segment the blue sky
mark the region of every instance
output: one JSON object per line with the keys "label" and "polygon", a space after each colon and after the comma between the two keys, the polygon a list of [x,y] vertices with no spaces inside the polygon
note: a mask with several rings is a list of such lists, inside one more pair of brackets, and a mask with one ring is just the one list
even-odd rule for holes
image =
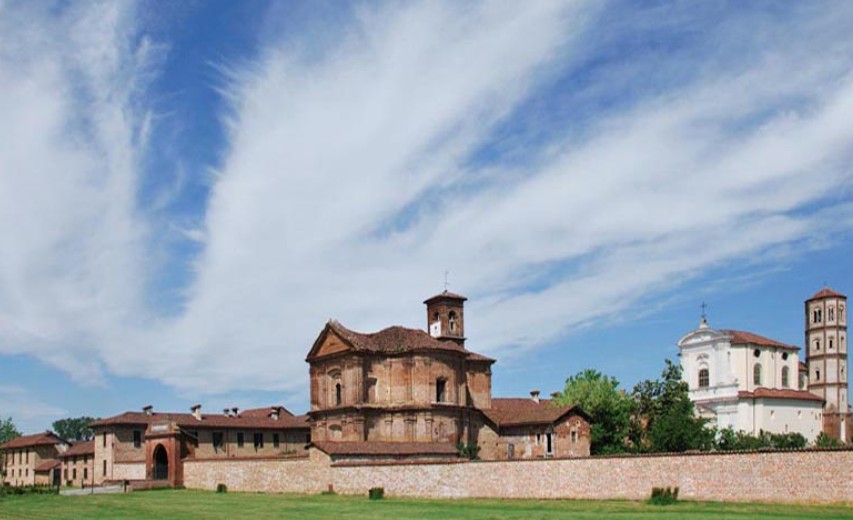
{"label": "blue sky", "polygon": [[437,2],[27,2],[0,0],[0,254],[0,415],[11,415],[25,431],[42,430],[62,416],[107,416],[152,403],[159,410],[182,410],[199,401],[209,410],[283,403],[297,413],[307,409],[307,350],[329,317],[364,332],[395,324],[425,328],[422,300],[441,290],[448,270],[451,290],[467,295],[468,348],[498,358],[493,380],[495,395],[524,395],[532,388],[555,392],[568,376],[590,366],[616,376],[626,388],[658,375],[680,336],[697,325],[703,300],[713,327],[745,329],[797,345],[802,343],[803,300],[826,285],[850,294],[853,216],[853,6],[848,2]]}

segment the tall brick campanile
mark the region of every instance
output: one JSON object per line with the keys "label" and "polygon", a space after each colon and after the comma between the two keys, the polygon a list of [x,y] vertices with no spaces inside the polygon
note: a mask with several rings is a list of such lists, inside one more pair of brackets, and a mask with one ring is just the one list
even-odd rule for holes
{"label": "tall brick campanile", "polygon": [[464,303],[467,299],[466,297],[445,291],[424,301],[427,306],[427,323],[430,336],[440,340],[451,340],[464,347]]}
{"label": "tall brick campanile", "polygon": [[852,432],[850,408],[848,400],[847,344],[847,296],[825,287],[805,302],[805,325],[806,361],[808,366],[809,390],[825,399],[823,414],[823,430],[829,435],[845,442],[850,442]]}

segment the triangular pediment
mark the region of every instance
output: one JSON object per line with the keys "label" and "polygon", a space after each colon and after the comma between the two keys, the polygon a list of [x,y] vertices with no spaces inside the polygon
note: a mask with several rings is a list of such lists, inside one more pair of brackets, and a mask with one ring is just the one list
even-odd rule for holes
{"label": "triangular pediment", "polygon": [[352,345],[335,331],[331,323],[327,323],[315,341],[306,358],[308,361],[318,358],[353,350]]}
{"label": "triangular pediment", "polygon": [[678,343],[679,348],[692,345],[718,341],[726,339],[729,336],[718,330],[707,328],[702,328],[693,331],[687,334],[680,339]]}

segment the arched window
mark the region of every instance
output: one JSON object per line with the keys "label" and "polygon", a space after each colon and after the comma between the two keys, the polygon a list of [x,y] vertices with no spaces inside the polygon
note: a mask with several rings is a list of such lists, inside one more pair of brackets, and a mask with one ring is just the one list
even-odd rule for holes
{"label": "arched window", "polygon": [[342,387],[340,383],[336,383],[335,388],[335,402],[336,406],[340,406],[342,403]]}
{"label": "arched window", "polygon": [[827,309],[827,322],[831,322],[835,320],[835,311],[834,307],[830,306]]}
{"label": "arched window", "polygon": [[754,385],[759,387],[762,383],[762,368],[760,363],[756,363],[754,366],[753,375]]}
{"label": "arched window", "polygon": [[438,378],[436,381],[436,402],[442,403],[446,401],[446,386],[447,380],[443,378]]}
{"label": "arched window", "polygon": [[448,315],[449,331],[452,332],[456,332],[457,322],[457,316],[455,312],[456,311],[451,311]]}
{"label": "arched window", "polygon": [[709,370],[706,368],[701,368],[698,373],[698,384],[699,388],[705,388],[709,387]]}
{"label": "arched window", "polygon": [[820,381],[820,377],[821,373],[820,374],[820,369],[816,369],[815,372],[815,379],[816,381]]}
{"label": "arched window", "polygon": [[781,377],[781,383],[784,388],[788,388],[789,386],[789,368],[786,366],[782,368]]}

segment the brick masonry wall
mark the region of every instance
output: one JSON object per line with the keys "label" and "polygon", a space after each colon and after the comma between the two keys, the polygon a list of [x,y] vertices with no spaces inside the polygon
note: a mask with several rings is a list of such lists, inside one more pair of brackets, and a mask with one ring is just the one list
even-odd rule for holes
{"label": "brick masonry wall", "polygon": [[[389,496],[456,498],[467,497],[575,499],[646,499],[652,487],[679,486],[681,498],[697,500],[797,502],[853,502],[853,450],[679,455],[492,462],[399,464],[331,464],[329,457],[312,448],[310,458],[292,459],[205,461],[186,461],[185,466],[185,484],[188,488],[215,489],[216,484],[225,483],[230,490],[241,491],[314,493],[326,490],[331,483],[337,492],[349,494],[366,494],[369,487],[383,487]],[[818,482],[833,482],[832,486],[814,485]]]}
{"label": "brick masonry wall", "polygon": [[184,486],[191,489],[215,489],[218,484],[225,484],[230,491],[289,493],[318,493],[328,489],[328,484],[332,482],[330,460],[326,455],[313,449],[309,457],[269,459],[233,459],[200,461],[188,460],[184,461]]}
{"label": "brick masonry wall", "polygon": [[115,463],[112,469],[112,473],[111,480],[144,480],[146,477],[146,471],[145,462],[139,463]]}

